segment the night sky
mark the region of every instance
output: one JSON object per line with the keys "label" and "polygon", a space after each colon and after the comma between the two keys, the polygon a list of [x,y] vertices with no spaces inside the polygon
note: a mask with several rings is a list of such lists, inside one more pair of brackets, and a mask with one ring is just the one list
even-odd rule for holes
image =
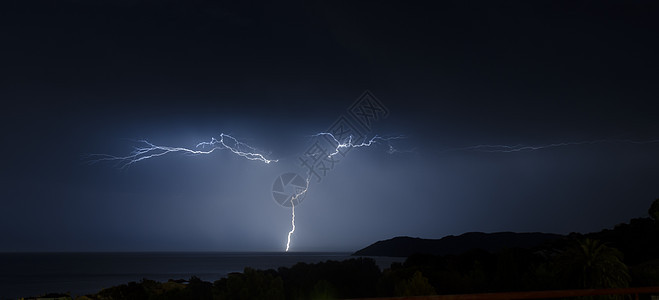
{"label": "night sky", "polygon": [[[339,118],[350,118],[349,109],[367,90],[388,110],[361,132],[368,136],[406,137],[389,142],[399,152],[391,153],[387,142],[351,150],[321,178],[313,178],[303,202],[296,207],[296,230],[292,238],[291,251],[354,251],[376,241],[403,235],[433,239],[471,231],[494,232],[498,231],[567,233],[597,231],[647,214],[647,208],[659,195],[659,38],[659,3],[650,1],[446,1],[434,3],[325,1],[260,3],[248,1],[62,0],[58,1],[3,1],[0,5],[0,86],[3,162],[0,171],[0,251],[283,251],[291,222],[291,209],[280,206],[271,195],[274,180],[283,173],[307,174],[299,159],[314,144],[313,134],[328,130]],[[226,150],[195,156],[173,153],[137,162],[123,169],[111,160],[90,165],[89,154],[128,155],[142,138],[157,145],[189,148],[227,133],[279,162],[267,164],[248,160]],[[539,146],[560,143],[576,144],[512,152],[484,152],[477,145]]]}

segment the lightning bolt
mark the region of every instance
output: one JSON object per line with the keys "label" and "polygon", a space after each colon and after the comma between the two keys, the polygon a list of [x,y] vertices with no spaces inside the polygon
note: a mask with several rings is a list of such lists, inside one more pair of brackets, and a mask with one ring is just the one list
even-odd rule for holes
{"label": "lightning bolt", "polygon": [[508,153],[528,151],[533,151],[552,148],[569,146],[588,145],[608,143],[617,143],[636,144],[640,145],[647,144],[659,143],[659,139],[655,140],[651,140],[639,141],[627,139],[600,139],[598,140],[577,141],[571,142],[566,142],[537,145],[525,145],[521,144],[515,145],[477,145],[465,147],[446,149],[439,152],[441,153],[463,151],[485,152],[494,153]]}
{"label": "lightning bolt", "polygon": [[[106,161],[112,161],[117,163],[121,169],[128,167],[135,163],[145,160],[165,155],[171,153],[178,152],[189,155],[201,155],[210,154],[218,150],[228,150],[237,155],[246,159],[256,161],[260,161],[266,164],[279,161],[274,159],[268,159],[255,148],[246,144],[227,134],[221,133],[218,139],[212,137],[210,141],[200,142],[193,148],[177,147],[165,146],[154,144],[146,140],[139,140],[144,146],[136,147],[129,155],[123,156],[119,156],[104,154],[92,154],[88,156],[90,164]],[[412,152],[410,151],[400,151],[394,148],[390,141],[403,138],[403,136],[387,137],[383,137],[376,135],[371,138],[360,143],[353,141],[353,135],[342,141],[335,137],[332,133],[323,132],[312,135],[316,137],[321,136],[329,136],[336,145],[334,151],[328,155],[328,159],[339,153],[341,149],[354,148],[369,147],[377,143],[388,143],[388,153],[392,154],[400,152]],[[296,192],[290,199],[291,203],[291,230],[287,233],[286,252],[288,252],[290,248],[291,239],[296,229],[295,220],[295,200],[299,203],[298,199],[307,193],[309,189],[310,176],[306,178],[306,185],[304,189]]]}
{"label": "lightning bolt", "polygon": [[[312,137],[327,136],[331,138],[336,144],[334,151],[328,155],[328,159],[339,153],[340,149],[349,148],[369,147],[378,142],[385,142],[389,143],[388,153],[393,154],[399,152],[411,152],[409,151],[400,151],[394,148],[388,141],[404,138],[403,136],[390,137],[386,138],[378,136],[377,135],[367,141],[358,144],[353,142],[353,137],[350,136],[342,142],[337,139],[332,133],[322,132],[313,135]],[[288,233],[285,252],[288,252],[290,248],[291,237],[296,228],[295,223],[295,201],[309,190],[310,174],[306,179],[306,184],[305,188],[294,195],[290,198],[292,212],[291,217],[291,229]]]}
{"label": "lightning bolt", "polygon": [[258,153],[257,149],[239,141],[233,137],[227,134],[221,133],[218,140],[213,137],[210,141],[197,143],[196,148],[191,149],[182,147],[161,146],[153,144],[146,140],[138,141],[146,145],[142,147],[136,147],[135,150],[126,156],[116,156],[104,154],[93,154],[89,155],[90,163],[97,163],[103,161],[116,161],[122,169],[140,161],[165,155],[169,153],[178,152],[182,152],[186,154],[195,155],[209,154],[217,150],[222,150],[227,149],[233,153],[249,160],[260,161],[267,164],[279,161],[268,159],[262,154]]}
{"label": "lightning bolt", "polygon": [[303,195],[308,191],[309,185],[310,177],[308,177],[307,176],[305,189],[299,192],[292,196],[290,201],[292,206],[292,216],[291,221],[292,229],[288,232],[287,239],[286,247],[285,251],[288,252],[290,246],[291,236],[295,231],[295,205],[294,201],[298,199],[299,197]]}
{"label": "lightning bolt", "polygon": [[295,229],[295,205],[293,202],[293,200],[291,200],[292,208],[292,216],[291,221],[292,229],[288,232],[287,239],[286,247],[285,251],[288,252],[289,250],[291,238],[291,235],[294,233]]}
{"label": "lightning bolt", "polygon": [[321,132],[314,135],[312,137],[323,136],[327,136],[331,138],[336,144],[334,152],[330,153],[327,158],[330,158],[339,153],[340,149],[348,148],[352,148],[369,147],[378,142],[386,142],[389,144],[389,148],[388,153],[392,154],[400,151],[396,150],[389,141],[397,139],[401,139],[405,136],[398,136],[385,138],[380,136],[376,135],[369,140],[358,144],[353,143],[353,136],[351,135],[346,139],[342,142],[337,139],[332,133],[326,132]]}

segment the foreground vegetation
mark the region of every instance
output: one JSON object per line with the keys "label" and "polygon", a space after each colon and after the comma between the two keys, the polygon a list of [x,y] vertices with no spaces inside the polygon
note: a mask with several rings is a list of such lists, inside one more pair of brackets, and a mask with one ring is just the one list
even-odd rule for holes
{"label": "foreground vegetation", "polygon": [[187,280],[172,281],[161,283],[146,279],[102,290],[98,294],[84,296],[77,299],[299,299],[328,299],[445,294],[587,288],[617,288],[633,286],[659,286],[659,198],[652,205],[649,211],[651,217],[634,219],[627,224],[621,224],[612,229],[590,234],[571,234],[564,239],[549,242],[533,249],[512,248],[492,253],[477,248],[458,255],[439,255],[417,254],[409,256],[404,263],[393,263],[390,268],[381,271],[373,259],[360,257],[343,261],[330,261],[314,264],[299,263],[289,268],[283,267],[276,270],[258,270],[247,268],[241,273],[234,273],[214,282],[206,282],[194,277]]}

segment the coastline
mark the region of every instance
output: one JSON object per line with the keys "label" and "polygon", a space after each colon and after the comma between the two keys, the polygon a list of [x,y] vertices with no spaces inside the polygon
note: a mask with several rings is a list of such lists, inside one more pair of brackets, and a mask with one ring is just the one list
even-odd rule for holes
{"label": "coastline", "polygon": [[[246,267],[263,270],[290,267],[300,262],[307,263],[324,262],[328,260],[339,261],[355,258],[350,252],[179,252],[32,252],[28,253],[6,252],[0,254],[0,263],[3,267],[0,277],[0,299],[14,299],[22,297],[34,297],[51,293],[67,293],[72,296],[79,296],[97,293],[102,289],[147,279],[162,282],[170,280],[187,280],[193,276],[205,281],[214,282],[234,272],[242,272]],[[405,258],[372,257],[381,270],[390,266],[391,262],[401,261]]]}

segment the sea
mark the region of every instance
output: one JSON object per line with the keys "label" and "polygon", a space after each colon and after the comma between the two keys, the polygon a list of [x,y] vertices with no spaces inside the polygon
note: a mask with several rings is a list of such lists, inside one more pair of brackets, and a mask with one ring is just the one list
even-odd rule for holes
{"label": "sea", "polygon": [[[13,299],[38,296],[48,293],[69,293],[72,297],[96,293],[102,289],[134,281],[138,282],[144,278],[164,282],[170,279],[188,279],[193,276],[212,282],[228,275],[233,272],[241,272],[247,267],[258,269],[276,269],[280,267],[290,267],[299,262],[316,263],[329,260],[340,261],[356,257],[344,252],[298,252],[294,253],[272,252],[171,252],[103,253],[96,252],[92,253],[0,253],[0,299]],[[381,269],[389,268],[392,262],[402,262],[405,258],[387,257],[372,257]]]}

